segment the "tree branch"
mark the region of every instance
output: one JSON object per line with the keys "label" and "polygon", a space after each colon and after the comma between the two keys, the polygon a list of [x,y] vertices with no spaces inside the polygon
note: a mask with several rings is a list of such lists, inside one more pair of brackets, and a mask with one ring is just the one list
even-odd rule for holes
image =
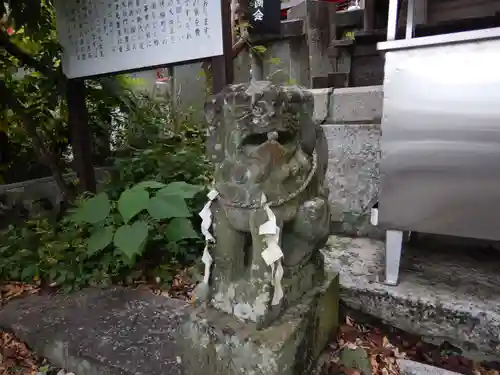
{"label": "tree branch", "polygon": [[248,33],[245,34],[247,35],[245,35],[238,40],[233,46],[232,49],[232,58],[235,59],[243,49],[244,49],[247,44],[248,37]]}

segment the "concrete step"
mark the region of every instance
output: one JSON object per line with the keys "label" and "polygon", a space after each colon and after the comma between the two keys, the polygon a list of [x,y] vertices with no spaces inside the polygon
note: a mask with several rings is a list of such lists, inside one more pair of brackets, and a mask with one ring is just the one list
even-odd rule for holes
{"label": "concrete step", "polygon": [[398,359],[398,364],[402,375],[459,375],[458,373],[450,371],[436,367],[409,360],[402,359]]}
{"label": "concrete step", "polygon": [[362,238],[331,236],[324,251],[328,267],[340,273],[341,299],[350,307],[376,317],[389,324],[408,332],[427,337],[436,343],[444,340],[463,349],[465,355],[477,360],[500,360],[500,252],[475,245],[448,245],[438,242],[405,246],[401,265],[400,282],[398,286],[389,286],[378,282],[383,271],[384,247],[383,242]]}

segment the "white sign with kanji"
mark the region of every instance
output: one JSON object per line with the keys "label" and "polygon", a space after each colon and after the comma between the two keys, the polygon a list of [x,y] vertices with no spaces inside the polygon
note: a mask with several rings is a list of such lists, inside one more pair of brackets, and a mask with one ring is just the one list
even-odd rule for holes
{"label": "white sign with kanji", "polygon": [[264,0],[254,0],[254,8],[256,9],[252,15],[254,21],[262,21],[264,17],[264,12],[263,14],[262,9],[264,6]]}
{"label": "white sign with kanji", "polygon": [[223,55],[221,4],[221,0],[56,0],[56,10],[57,28],[60,42],[64,50],[62,63],[64,72],[68,78],[86,77],[146,68]]}

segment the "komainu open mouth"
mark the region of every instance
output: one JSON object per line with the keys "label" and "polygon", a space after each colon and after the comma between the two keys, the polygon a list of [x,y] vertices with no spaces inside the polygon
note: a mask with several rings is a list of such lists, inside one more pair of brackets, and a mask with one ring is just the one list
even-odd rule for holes
{"label": "komainu open mouth", "polygon": [[[258,146],[263,144],[271,139],[276,141],[282,145],[288,144],[296,141],[296,134],[290,131],[276,131],[278,132],[262,133],[255,133],[245,136],[241,144],[243,146]],[[277,137],[270,138],[270,133],[277,133]]]}

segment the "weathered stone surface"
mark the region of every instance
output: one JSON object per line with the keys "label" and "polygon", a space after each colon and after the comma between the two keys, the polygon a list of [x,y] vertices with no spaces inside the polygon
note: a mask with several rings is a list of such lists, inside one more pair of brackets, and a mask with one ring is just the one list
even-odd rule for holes
{"label": "weathered stone surface", "polygon": [[440,368],[409,360],[402,359],[398,359],[397,362],[399,366],[402,375],[459,375],[458,373],[450,371]]}
{"label": "weathered stone surface", "polygon": [[375,124],[359,125],[338,125],[324,124],[323,128],[327,137],[329,154],[328,159],[328,166],[326,178],[329,189],[329,201],[332,211],[332,220],[337,223],[335,231],[356,235],[380,236],[377,229],[371,226],[369,222],[370,209],[377,199],[379,186],[379,168],[380,154],[379,143],[381,134],[380,125]]}
{"label": "weathered stone surface", "polygon": [[382,114],[383,86],[366,86],[362,87],[339,88],[334,90],[334,97],[331,102],[330,117],[328,121],[332,123],[348,124],[357,123],[381,123]]}
{"label": "weathered stone surface", "polygon": [[179,340],[184,348],[181,356],[187,374],[192,375],[220,374],[229,375],[243,374],[256,375],[307,375],[314,367],[318,357],[336,331],[338,324],[338,276],[330,277],[324,285],[316,288],[303,297],[300,303],[286,310],[284,314],[268,328],[258,330],[256,324],[241,321],[230,315],[214,309],[201,309],[192,314],[190,321],[184,324],[180,332]]}
{"label": "weathered stone surface", "polygon": [[[289,84],[294,84],[307,87],[310,79],[308,66],[309,52],[305,39],[301,38],[286,38],[286,39],[266,41],[266,51],[262,62],[263,68],[263,76],[268,79],[278,83]],[[234,83],[244,83],[250,80],[251,61],[252,59],[248,50],[242,50],[235,59],[234,70],[235,78]]]}
{"label": "weathered stone surface", "polygon": [[11,302],[0,311],[0,327],[11,331],[40,355],[49,359],[52,364],[81,375],[120,375],[124,374],[145,375],[159,374],[170,375],[190,374],[185,372],[182,363],[179,359],[179,349],[175,338],[178,327],[187,320],[192,307],[183,302],[154,295],[147,291],[143,292],[124,288],[90,289],[68,296],[34,296]]}
{"label": "weathered stone surface", "polygon": [[333,88],[323,88],[321,89],[312,89],[308,90],[313,94],[314,104],[313,121],[318,124],[323,124],[328,117],[330,108],[329,109],[330,103],[330,99],[332,98]]}
{"label": "weathered stone surface", "polygon": [[[243,322],[230,315],[212,309],[198,310],[182,301],[154,295],[149,292],[124,288],[88,289],[71,295],[33,296],[11,302],[0,310],[0,327],[13,333],[28,344],[36,353],[48,359],[54,365],[80,375],[152,375],[241,374],[240,368],[253,369],[253,374],[288,374],[299,375],[302,368],[317,358],[338,325],[338,275],[330,275],[324,287],[319,287],[312,291],[297,305],[289,309],[277,324],[265,330],[257,331],[255,324]],[[272,371],[273,360],[282,367],[284,359],[289,366],[293,361],[297,365],[284,373]],[[230,365],[227,351],[234,356]],[[193,364],[200,366],[193,369]]]}
{"label": "weathered stone surface", "polygon": [[[9,222],[15,218],[35,217],[46,214],[56,214],[59,212],[62,195],[52,177],[39,178],[41,179],[30,180],[12,184],[0,185],[0,227]],[[96,168],[96,178],[101,188],[111,177],[111,171],[106,168]],[[76,178],[76,174],[72,173],[64,176],[65,180],[71,180]]]}
{"label": "weathered stone surface", "polygon": [[362,45],[356,44],[352,50],[351,67],[351,85],[358,87],[370,87],[373,85],[379,85],[383,84],[384,76],[385,60],[374,44],[366,45]]}
{"label": "weathered stone surface", "polygon": [[[258,323],[261,328],[269,325],[289,306],[294,305],[305,293],[323,282],[323,260],[319,253],[330,232],[330,210],[327,200],[327,191],[324,187],[328,154],[326,138],[321,127],[313,122],[313,96],[309,91],[293,86],[277,85],[267,81],[228,86],[206,104],[208,131],[207,150],[215,164],[214,187],[218,193],[210,208],[214,222],[213,229],[215,242],[211,249],[214,264],[210,286],[202,289],[210,291],[206,299],[212,307],[246,320]],[[275,237],[260,233],[260,227],[270,220],[280,231]],[[274,249],[278,250],[279,256],[267,264],[263,254],[274,246],[269,241],[275,241]],[[280,291],[278,278],[282,280],[285,292],[283,297],[274,299],[276,293]],[[197,298],[206,293],[196,293]]]}
{"label": "weathered stone surface", "polygon": [[340,272],[341,299],[350,307],[379,318],[403,330],[425,336],[443,339],[466,350],[472,357],[475,350],[490,355],[490,359],[500,360],[500,276],[498,272],[498,252],[490,249],[463,245],[447,246],[440,242],[426,242],[405,246],[401,267],[399,286],[390,286],[376,282],[383,271],[384,247],[383,242],[368,239],[331,236],[324,252],[327,269]]}

